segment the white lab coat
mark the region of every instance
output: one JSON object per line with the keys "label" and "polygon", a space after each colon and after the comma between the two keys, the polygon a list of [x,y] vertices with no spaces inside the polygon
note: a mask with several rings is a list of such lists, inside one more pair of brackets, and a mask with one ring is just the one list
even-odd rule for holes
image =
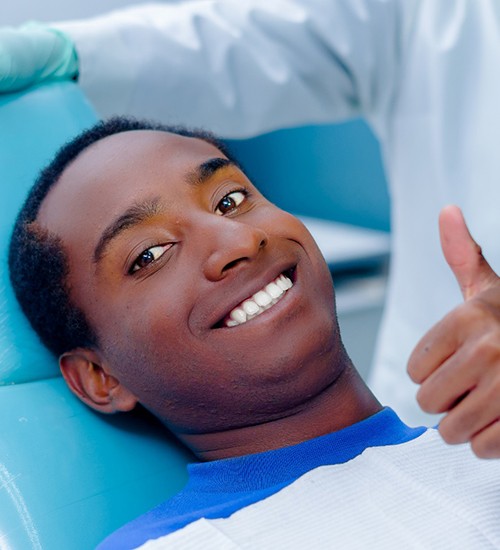
{"label": "white lab coat", "polygon": [[407,423],[420,423],[423,417],[414,400],[415,387],[406,376],[405,365],[412,348],[427,329],[462,300],[457,285],[441,255],[437,226],[438,211],[448,202],[461,205],[472,232],[494,269],[500,271],[500,0],[207,0],[173,5],[160,4],[141,6],[85,21],[59,24],[75,40],[81,63],[80,84],[102,114],[122,113],[206,127],[226,137],[247,136],[276,128],[311,123],[324,123],[361,115],[368,120],[381,143],[392,199],[393,251],[388,298],[371,385],[381,400],[395,408]]}

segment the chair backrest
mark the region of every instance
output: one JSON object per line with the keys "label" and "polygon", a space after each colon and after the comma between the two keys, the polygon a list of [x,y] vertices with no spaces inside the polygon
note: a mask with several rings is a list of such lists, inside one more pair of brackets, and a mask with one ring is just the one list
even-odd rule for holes
{"label": "chair backrest", "polygon": [[4,385],[53,377],[58,373],[57,364],[47,350],[42,346],[18,306],[9,283],[6,258],[8,242],[16,215],[26,195],[38,172],[64,142],[81,130],[96,121],[96,116],[90,106],[81,96],[75,86],[45,86],[26,94],[16,94],[0,96],[0,300],[0,384]]}
{"label": "chair backrest", "polygon": [[228,140],[227,144],[244,167],[251,178],[268,198],[282,208],[301,215],[379,230],[388,231],[390,226],[390,201],[378,142],[364,120],[358,119],[339,124],[282,129],[247,140]]}
{"label": "chair backrest", "polygon": [[[0,502],[0,548],[58,550],[64,548],[75,550],[92,548],[109,533],[178,490],[186,480],[185,464],[193,458],[159,426],[142,414],[111,417],[97,415],[80,403],[67,389],[59,373],[56,359],[43,347],[20,311],[9,282],[6,259],[8,242],[15,216],[39,170],[65,141],[96,121],[96,115],[75,84],[61,83],[33,89],[28,92],[0,97]],[[342,127],[306,128],[278,132],[246,141],[229,143],[250,174],[272,200],[297,213],[385,229],[388,225],[388,201],[376,143],[361,122]],[[349,141],[362,151],[364,165],[344,149]],[[366,209],[358,217],[360,204]]]}
{"label": "chair backrest", "polygon": [[59,373],[56,359],[41,344],[19,309],[9,282],[6,261],[8,241],[16,215],[37,173],[63,143],[97,120],[96,115],[75,84],[65,83],[45,86],[19,94],[0,96],[0,441],[0,548],[57,550],[61,549],[86,550],[93,547],[110,532],[166,498],[182,486],[186,480],[185,463],[193,458],[159,426],[144,414],[105,417],[95,414],[71,395]]}

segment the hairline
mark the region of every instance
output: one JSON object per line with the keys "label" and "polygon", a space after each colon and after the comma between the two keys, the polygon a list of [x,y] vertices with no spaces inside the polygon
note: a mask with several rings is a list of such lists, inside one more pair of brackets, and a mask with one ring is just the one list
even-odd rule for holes
{"label": "hairline", "polygon": [[[8,260],[10,277],[15,294],[22,309],[37,334],[45,345],[57,356],[82,346],[92,349],[99,345],[95,330],[80,307],[73,302],[68,282],[69,272],[69,259],[63,244],[57,235],[44,229],[39,220],[40,210],[50,192],[58,183],[69,167],[83,154],[102,141],[117,134],[138,131],[148,131],[163,132],[204,141],[214,146],[222,155],[234,160],[224,144],[208,131],[176,125],[169,125],[127,117],[114,117],[107,120],[102,120],[80,133],[61,147],[39,173],[18,213],[9,244]],[[45,282],[50,292],[46,292],[41,281]],[[36,293],[49,295],[38,297]]]}

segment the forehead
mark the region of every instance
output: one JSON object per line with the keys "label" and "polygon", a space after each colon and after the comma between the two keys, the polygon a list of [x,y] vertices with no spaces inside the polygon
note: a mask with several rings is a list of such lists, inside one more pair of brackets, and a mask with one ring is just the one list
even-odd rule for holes
{"label": "forehead", "polygon": [[38,220],[52,231],[58,233],[65,221],[73,215],[77,218],[92,214],[92,218],[108,217],[112,211],[118,212],[136,196],[146,193],[153,182],[160,178],[166,192],[171,185],[183,182],[187,174],[201,163],[210,158],[224,156],[215,146],[203,140],[159,131],[140,130],[120,133],[100,140],[81,153],[64,171],[56,184],[49,192],[41,207]]}

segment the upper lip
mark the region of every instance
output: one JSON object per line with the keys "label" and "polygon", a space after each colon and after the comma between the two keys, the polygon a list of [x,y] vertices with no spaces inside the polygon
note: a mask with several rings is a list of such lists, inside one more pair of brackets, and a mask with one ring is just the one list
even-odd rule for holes
{"label": "upper lip", "polygon": [[295,268],[297,263],[288,262],[278,266],[274,266],[258,274],[258,276],[254,276],[249,280],[242,283],[242,276],[235,277],[227,287],[218,294],[224,296],[231,296],[231,300],[229,303],[220,301],[220,307],[214,308],[214,313],[211,315],[210,328],[217,328],[221,327],[223,321],[233,309],[247,299],[251,298],[253,295],[275,279],[282,273]]}

